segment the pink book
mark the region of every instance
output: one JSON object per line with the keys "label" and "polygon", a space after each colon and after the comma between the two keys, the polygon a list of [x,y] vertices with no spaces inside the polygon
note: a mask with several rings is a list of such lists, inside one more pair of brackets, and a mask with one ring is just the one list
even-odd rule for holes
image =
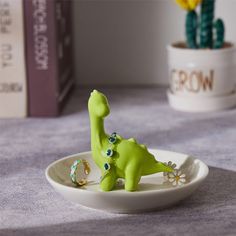
{"label": "pink book", "polygon": [[26,41],[26,56],[27,74],[28,86],[29,108],[29,116],[37,117],[42,116],[58,116],[66,98],[74,84],[73,75],[72,37],[72,25],[71,14],[72,2],[69,0],[24,0],[25,29]]}

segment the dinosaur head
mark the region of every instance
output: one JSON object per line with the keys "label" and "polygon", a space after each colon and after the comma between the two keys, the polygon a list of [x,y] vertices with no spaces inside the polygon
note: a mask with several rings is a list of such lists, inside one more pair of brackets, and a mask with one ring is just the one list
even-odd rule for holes
{"label": "dinosaur head", "polygon": [[109,105],[107,99],[105,95],[101,93],[96,90],[93,90],[93,92],[91,92],[90,97],[88,103],[88,109],[90,114],[97,117],[103,118],[109,115],[110,111]]}

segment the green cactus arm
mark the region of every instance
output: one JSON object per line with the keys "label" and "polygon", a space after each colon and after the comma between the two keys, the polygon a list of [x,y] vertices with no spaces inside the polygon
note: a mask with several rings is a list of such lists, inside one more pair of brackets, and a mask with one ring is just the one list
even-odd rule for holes
{"label": "green cactus arm", "polygon": [[213,46],[214,49],[219,49],[223,47],[225,34],[225,29],[223,21],[221,19],[217,19],[214,24],[215,34],[215,38]]}
{"label": "green cactus arm", "polygon": [[212,48],[213,40],[213,26],[214,14],[215,0],[203,0],[201,7],[201,15],[200,34],[200,48]]}
{"label": "green cactus arm", "polygon": [[185,27],[186,31],[185,33],[186,33],[187,44],[188,48],[192,48],[194,49],[198,48],[197,43],[197,37],[198,19],[197,13],[193,10],[194,11],[189,11],[186,16],[186,23]]}

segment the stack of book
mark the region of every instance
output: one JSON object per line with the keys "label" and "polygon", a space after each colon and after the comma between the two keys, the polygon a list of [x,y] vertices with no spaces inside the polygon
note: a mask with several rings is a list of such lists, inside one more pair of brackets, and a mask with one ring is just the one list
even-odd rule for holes
{"label": "stack of book", "polygon": [[35,117],[46,116],[58,116],[66,98],[74,84],[73,75],[72,38],[72,21],[71,17],[72,3],[70,0],[0,0],[0,117],[22,117],[31,116]]}

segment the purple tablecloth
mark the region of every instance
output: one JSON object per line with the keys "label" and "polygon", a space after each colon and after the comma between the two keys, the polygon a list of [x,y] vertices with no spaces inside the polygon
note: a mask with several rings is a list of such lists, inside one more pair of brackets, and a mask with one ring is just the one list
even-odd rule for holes
{"label": "purple tablecloth", "polygon": [[5,236],[16,235],[69,235],[141,235],[202,235],[236,235],[236,110],[205,114],[191,114],[174,111],[168,105],[165,94],[165,89],[159,88],[151,88],[135,89],[102,89],[107,95],[110,101],[111,109],[111,114],[106,121],[106,128],[108,132],[117,131],[125,137],[136,137],[140,143],[145,143],[148,147],[181,152],[193,155],[202,160],[210,166],[210,172],[208,178],[193,196],[174,207],[156,212],[131,215],[118,215],[89,209],[69,202],[59,195],[46,181],[44,171],[48,164],[66,155],[89,150],[90,146],[90,132],[87,108],[88,89],[77,89],[62,117],[50,119],[22,119],[0,120],[0,234]]}

